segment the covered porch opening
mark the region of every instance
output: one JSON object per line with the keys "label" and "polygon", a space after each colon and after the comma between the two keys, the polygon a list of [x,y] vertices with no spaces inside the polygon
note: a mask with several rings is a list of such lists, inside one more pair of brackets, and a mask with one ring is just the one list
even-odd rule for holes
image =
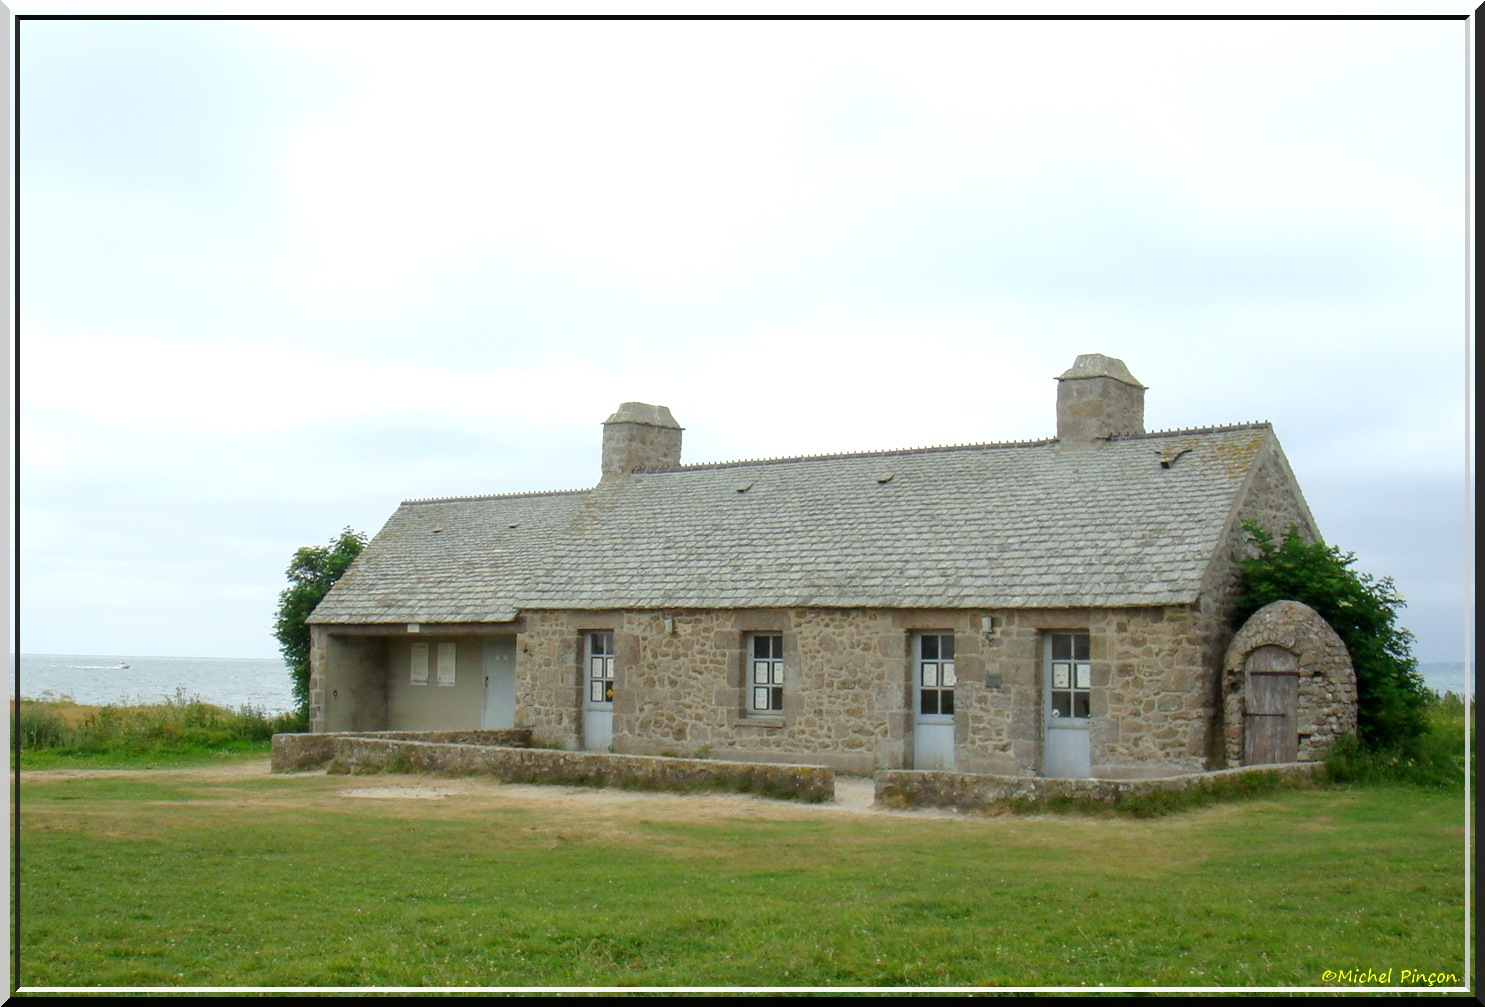
{"label": "covered porch opening", "polygon": [[516,722],[516,649],[519,627],[508,624],[487,626],[437,627],[369,627],[325,633],[319,680],[321,715],[311,727],[322,732],[488,730],[512,728]]}

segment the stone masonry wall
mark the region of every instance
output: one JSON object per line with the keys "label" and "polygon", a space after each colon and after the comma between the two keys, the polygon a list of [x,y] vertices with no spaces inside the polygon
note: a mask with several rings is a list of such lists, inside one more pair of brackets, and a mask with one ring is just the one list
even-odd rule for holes
{"label": "stone masonry wall", "polygon": [[[1211,678],[1211,667],[1203,663],[1203,625],[1199,609],[1185,606],[1114,613],[1106,639],[1107,655],[1104,710],[1093,696],[1093,775],[1102,777],[1131,775],[1130,767],[1147,767],[1151,771],[1194,771],[1207,768],[1209,705],[1205,685]],[[1098,665],[1094,665],[1094,685],[1099,684]]]}
{"label": "stone masonry wall", "polygon": [[1110,377],[1097,376],[1072,379],[1060,378],[1057,393],[1057,426],[1059,442],[1066,447],[1086,445],[1113,435],[1144,433],[1144,389]]}
{"label": "stone masonry wall", "polygon": [[892,770],[874,773],[875,792],[874,803],[880,807],[899,808],[942,807],[962,811],[989,810],[1006,803],[1064,798],[1088,800],[1108,805],[1157,792],[1182,791],[1255,776],[1280,785],[1285,782],[1293,784],[1314,778],[1316,764],[1289,764],[1259,769],[1240,768],[1208,773],[1126,780],[1092,779],[1050,779],[923,771]]}
{"label": "stone masonry wall", "polygon": [[[1043,638],[1051,629],[1089,630],[1092,667],[1090,742],[1095,776],[1134,776],[1205,769],[1210,748],[1211,698],[1203,687],[1216,673],[1202,662],[1206,640],[1198,608],[1172,607],[1120,610],[955,611],[951,610],[765,610],[580,613],[530,611],[517,650],[517,726],[531,729],[535,744],[581,748],[583,633],[593,630],[613,630],[617,662],[612,751],[644,754],[691,755],[770,762],[816,761],[849,773],[912,765],[912,637],[916,631],[953,631],[956,645],[956,764],[962,771],[1034,776],[1040,772],[1043,698]],[[786,666],[783,714],[751,716],[746,712],[746,643],[750,632],[780,632]],[[981,616],[996,618],[995,632],[982,632]]]}
{"label": "stone masonry wall", "polygon": [[602,477],[606,480],[621,477],[632,472],[669,468],[678,465],[681,457],[682,433],[681,428],[653,424],[632,422],[609,422],[604,428],[602,447]]}
{"label": "stone masonry wall", "polygon": [[829,767],[804,765],[758,765],[710,760],[653,757],[502,747],[486,744],[460,744],[394,739],[378,735],[337,734],[326,741],[331,771],[362,773],[396,770],[459,776],[473,774],[488,775],[505,782],[608,786],[657,791],[718,790],[816,802],[834,800],[834,773]]}
{"label": "stone masonry wall", "polygon": [[[616,674],[613,751],[676,755],[703,752],[719,757],[786,762],[805,758],[855,772],[870,772],[880,760],[901,765],[908,699],[906,635],[888,612],[747,610],[711,612],[527,612],[527,630],[517,647],[518,726],[530,727],[538,743],[575,748],[581,745],[583,634],[599,629],[614,632]],[[783,636],[786,674],[783,714],[751,716],[746,712],[745,644],[752,632],[780,632]],[[931,628],[955,629],[945,614],[930,620]],[[674,632],[665,632],[665,617],[672,618]],[[962,612],[952,619],[965,624]]]}
{"label": "stone masonry wall", "polygon": [[508,729],[504,730],[439,731],[427,732],[391,731],[339,733],[277,733],[272,737],[271,770],[278,772],[322,768],[335,757],[335,739],[350,736],[388,740],[411,740],[427,742],[524,748],[530,745],[530,733],[523,730]]}
{"label": "stone masonry wall", "polygon": [[615,629],[624,617],[620,614],[594,613],[526,612],[526,632],[518,636],[516,662],[516,726],[531,729],[533,742],[536,746],[574,749],[582,747],[581,713],[582,697],[581,671],[583,630]]}
{"label": "stone masonry wall", "polygon": [[328,634],[323,626],[310,626],[310,658],[311,670],[308,699],[310,726],[311,731],[324,731],[324,701],[325,697],[324,680],[326,655],[325,650]]}
{"label": "stone masonry wall", "polygon": [[1056,630],[1088,630],[1090,637],[1091,680],[1089,734],[1092,773],[1102,778],[1205,769],[1207,710],[1200,684],[1209,676],[1202,664],[1201,624],[1195,609],[1173,606],[1119,610],[1077,609],[1006,612],[996,639],[988,644],[985,676],[971,714],[970,732],[956,765],[964,772],[1031,776],[1041,773],[1041,739],[1044,726],[1044,637]]}

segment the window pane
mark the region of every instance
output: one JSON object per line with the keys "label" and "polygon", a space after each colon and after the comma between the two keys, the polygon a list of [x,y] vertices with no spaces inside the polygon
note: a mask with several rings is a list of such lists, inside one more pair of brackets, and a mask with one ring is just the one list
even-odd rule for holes
{"label": "window pane", "polygon": [[943,714],[952,714],[954,711],[954,694],[952,690],[945,689],[940,692],[940,712]]}
{"label": "window pane", "polygon": [[604,683],[600,680],[593,680],[590,684],[590,700],[593,702],[604,702],[605,687]]}
{"label": "window pane", "polygon": [[1076,665],[1076,675],[1075,684],[1078,689],[1088,689],[1090,686],[1090,665],[1085,662],[1081,662]]}
{"label": "window pane", "polygon": [[1054,663],[1052,667],[1052,684],[1055,689],[1065,689],[1069,688],[1071,684],[1070,675],[1070,665],[1066,663]]}
{"label": "window pane", "polygon": [[920,671],[921,676],[920,681],[921,686],[925,688],[932,688],[937,687],[939,683],[938,670],[938,665],[935,663],[926,662],[922,664]]}
{"label": "window pane", "polygon": [[1085,692],[1075,692],[1073,695],[1073,716],[1077,718],[1089,718],[1089,695]]}
{"label": "window pane", "polygon": [[936,660],[939,656],[939,637],[932,635],[923,635],[920,639],[920,655],[923,660]]}
{"label": "window pane", "polygon": [[945,660],[952,660],[954,657],[954,648],[955,638],[951,635],[944,635],[940,637],[940,657]]}
{"label": "window pane", "polygon": [[747,708],[750,713],[781,712],[784,672],[782,659],[783,647],[782,633],[754,633],[747,636],[751,642],[750,681],[751,695],[747,697]]}
{"label": "window pane", "polygon": [[1084,632],[1071,634],[1074,646],[1074,652],[1072,656],[1077,660],[1085,661],[1089,660],[1089,634]]}
{"label": "window pane", "polygon": [[938,713],[937,690],[925,689],[920,692],[920,712],[923,714],[934,714]]}
{"label": "window pane", "polygon": [[953,660],[948,660],[941,663],[941,684],[946,687],[953,687],[956,683],[955,667]]}
{"label": "window pane", "polygon": [[1052,692],[1052,715],[1055,717],[1065,717],[1070,716],[1072,711],[1071,694],[1067,692]]}
{"label": "window pane", "polygon": [[1072,658],[1072,640],[1070,634],[1056,633],[1051,636],[1051,651],[1053,660],[1068,660]]}

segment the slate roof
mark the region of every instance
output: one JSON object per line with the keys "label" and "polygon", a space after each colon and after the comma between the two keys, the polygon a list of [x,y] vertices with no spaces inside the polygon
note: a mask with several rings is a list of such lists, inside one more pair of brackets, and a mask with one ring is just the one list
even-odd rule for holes
{"label": "slate roof", "polygon": [[325,624],[508,622],[524,609],[839,607],[932,608],[1109,607],[1191,603],[1265,445],[1278,445],[1267,423],[1122,437],[1092,448],[1070,449],[1049,441],[685,466],[668,471],[634,474],[583,491],[404,502],[315,612],[310,622]]}

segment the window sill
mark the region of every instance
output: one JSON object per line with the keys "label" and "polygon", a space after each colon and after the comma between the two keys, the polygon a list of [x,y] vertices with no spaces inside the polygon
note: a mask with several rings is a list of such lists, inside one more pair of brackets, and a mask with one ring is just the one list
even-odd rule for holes
{"label": "window sill", "polygon": [[785,726],[785,719],[783,715],[755,715],[753,716],[742,716],[735,719],[735,726],[745,727],[781,728]]}

